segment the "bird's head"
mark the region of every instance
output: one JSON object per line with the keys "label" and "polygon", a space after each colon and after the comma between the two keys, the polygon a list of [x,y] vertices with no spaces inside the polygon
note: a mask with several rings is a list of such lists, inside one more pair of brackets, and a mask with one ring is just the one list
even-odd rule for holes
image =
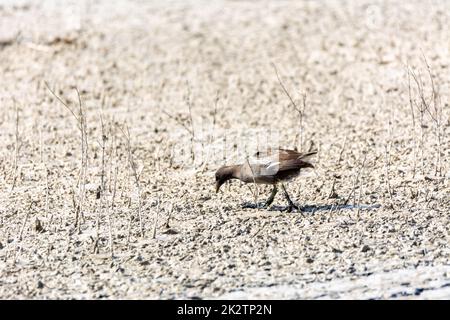
{"label": "bird's head", "polygon": [[223,166],[216,171],[215,176],[216,188],[216,192],[217,194],[219,190],[222,185],[227,181],[233,178],[234,176],[234,167],[232,166]]}

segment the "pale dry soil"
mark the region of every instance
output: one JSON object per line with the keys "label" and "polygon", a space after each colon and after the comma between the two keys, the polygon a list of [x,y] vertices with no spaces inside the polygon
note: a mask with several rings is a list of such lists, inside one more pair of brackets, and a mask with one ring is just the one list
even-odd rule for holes
{"label": "pale dry soil", "polygon": [[[113,1],[68,2],[57,6],[54,1],[0,1],[0,298],[44,299],[275,298],[339,299],[450,298],[450,109],[449,105],[450,31],[450,3],[445,1],[253,1]],[[292,197],[304,208],[303,212],[283,212],[284,198],[278,194],[272,210],[242,209],[241,203],[259,201],[269,194],[269,187],[251,188],[233,180],[217,196],[214,192],[214,172],[220,165],[245,160],[241,144],[254,141],[253,133],[275,131],[282,147],[306,149],[312,140],[318,151],[315,173],[287,185]],[[78,114],[77,87],[80,93],[86,121],[88,147],[86,180],[80,179],[81,140],[75,117],[51,94],[45,82]],[[418,89],[413,79],[409,95],[407,65],[421,80],[427,103],[438,105],[438,118],[434,108],[420,116]],[[298,115],[278,82],[273,64],[298,107],[302,107],[302,93],[306,94],[302,131]],[[83,218],[76,230],[75,213],[81,202]],[[194,130],[194,163],[190,153],[192,126]],[[223,149],[207,148],[226,139],[227,143]],[[433,98],[427,62],[430,67],[436,94]],[[130,154],[125,137],[127,125],[130,133]],[[131,167],[138,173],[138,189]],[[106,190],[98,192],[104,178]],[[140,234],[139,210],[144,234]]]}

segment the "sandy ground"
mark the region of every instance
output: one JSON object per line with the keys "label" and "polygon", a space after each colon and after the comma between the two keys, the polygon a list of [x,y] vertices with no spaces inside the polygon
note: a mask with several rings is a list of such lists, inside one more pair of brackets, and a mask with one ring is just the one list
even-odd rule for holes
{"label": "sandy ground", "polygon": [[[317,299],[450,298],[450,86],[450,3],[445,1],[411,1],[402,4],[389,1],[190,1],[163,3],[147,1],[99,1],[69,2],[0,0],[0,297],[5,299],[134,298],[300,298]],[[220,165],[244,160],[257,141],[260,146],[271,144],[306,150],[312,140],[319,151],[315,173],[288,184],[292,196],[303,208],[303,212],[282,212],[285,200],[279,194],[271,210],[242,208],[243,203],[263,200],[270,188],[251,188],[233,180],[217,196],[214,192],[214,172]],[[80,118],[76,87],[80,93],[86,126],[87,157],[82,171],[81,135],[76,120]],[[298,108],[304,108],[302,123],[277,79],[274,66]],[[415,73],[429,109],[419,113],[422,105],[417,84],[410,78],[409,91],[407,66]],[[51,94],[45,83],[74,111],[74,115]],[[426,68],[429,63],[433,84]],[[436,96],[430,95],[434,84]]]}

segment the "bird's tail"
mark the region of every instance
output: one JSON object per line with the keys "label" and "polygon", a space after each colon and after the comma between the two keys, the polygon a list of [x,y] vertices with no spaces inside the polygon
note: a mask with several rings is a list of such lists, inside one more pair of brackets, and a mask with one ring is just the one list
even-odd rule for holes
{"label": "bird's tail", "polygon": [[304,161],[304,162],[308,162],[312,164],[315,164],[310,162],[315,162],[315,157],[317,154],[317,150],[314,151],[311,151],[300,155],[298,158],[298,159]]}

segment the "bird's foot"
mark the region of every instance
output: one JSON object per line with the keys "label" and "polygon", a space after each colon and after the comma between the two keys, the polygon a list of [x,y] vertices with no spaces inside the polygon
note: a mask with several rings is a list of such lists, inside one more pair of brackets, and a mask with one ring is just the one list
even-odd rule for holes
{"label": "bird's foot", "polygon": [[272,202],[263,202],[265,203],[261,203],[259,208],[262,209],[269,209],[270,205],[271,207]]}
{"label": "bird's foot", "polygon": [[264,202],[263,202],[256,204],[253,202],[245,202],[240,206],[244,209],[267,209],[270,207],[270,203]]}
{"label": "bird's foot", "polygon": [[269,209],[270,205],[270,203],[262,203],[260,207],[260,209],[267,209],[265,210]]}
{"label": "bird's foot", "polygon": [[301,207],[300,207],[297,205],[293,203],[291,203],[283,210],[281,211],[285,211],[289,213],[293,211],[294,209],[298,212],[302,212]]}
{"label": "bird's foot", "polygon": [[247,202],[245,202],[241,204],[241,208],[244,209],[250,209],[248,208],[252,209],[255,208],[255,204],[253,203]]}

